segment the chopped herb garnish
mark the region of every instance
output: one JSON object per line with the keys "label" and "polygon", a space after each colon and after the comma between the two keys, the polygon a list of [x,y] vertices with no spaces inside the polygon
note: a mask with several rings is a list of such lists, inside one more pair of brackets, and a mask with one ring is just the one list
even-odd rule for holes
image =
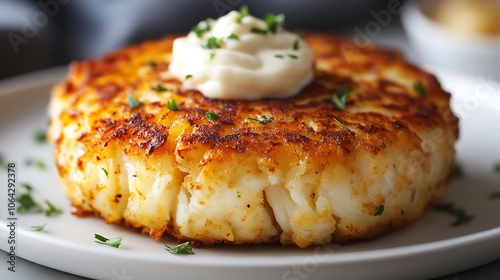
{"label": "chopped herb garnish", "polygon": [[43,170],[45,170],[46,166],[44,162],[40,160],[28,159],[25,162],[26,165],[29,166],[35,166],[40,169]]}
{"label": "chopped herb garnish", "polygon": [[262,29],[254,27],[252,27],[250,31],[250,32],[255,34],[266,35],[268,31],[266,29]]}
{"label": "chopped herb garnish", "polygon": [[463,168],[460,164],[456,163],[454,167],[454,168],[453,172],[455,177],[460,178],[464,177],[464,172]]}
{"label": "chopped herb garnish", "polygon": [[26,193],[20,194],[17,198],[17,203],[18,203],[17,207],[17,211],[19,214],[32,213],[42,213],[43,211],[42,207],[33,199],[30,193],[30,190]]}
{"label": "chopped herb garnish", "polygon": [[6,160],[3,154],[0,154],[0,168],[7,169],[8,167],[7,161]]}
{"label": "chopped herb garnish", "polygon": [[62,210],[53,205],[50,201],[46,200],[45,201],[46,203],[49,208],[45,210],[45,216],[49,217],[54,215],[61,214],[62,212]]}
{"label": "chopped herb garnish", "polygon": [[335,105],[338,109],[343,110],[346,108],[346,100],[348,95],[351,90],[350,88],[340,88],[336,90],[336,92],[332,95],[332,99],[331,100]]}
{"label": "chopped herb garnish", "polygon": [[173,100],[167,102],[167,108],[172,111],[178,111],[178,107],[176,102],[175,99],[171,99]]}
{"label": "chopped herb garnish", "polygon": [[105,168],[101,168],[103,171],[106,177],[109,178],[109,176],[107,175],[109,175],[107,170]]}
{"label": "chopped herb garnish", "polygon": [[497,173],[500,173],[500,162],[496,162],[493,167],[493,171]]}
{"label": "chopped herb garnish", "polygon": [[168,90],[168,89],[164,87],[160,84],[159,83],[156,87],[156,91],[159,92],[164,92]]}
{"label": "chopped herb garnish", "polygon": [[134,97],[135,96],[129,95],[127,101],[129,107],[132,108],[140,107],[144,105],[145,104]]}
{"label": "chopped herb garnish", "polygon": [[185,76],[185,80],[191,79],[193,77],[191,76],[193,75],[189,74]]}
{"label": "chopped herb garnish", "polygon": [[239,40],[239,36],[233,33],[232,33],[226,38],[228,39]]}
{"label": "chopped herb garnish", "polygon": [[25,183],[21,183],[20,186],[21,186],[27,190],[29,192],[34,189],[33,188],[30,184]]}
{"label": "chopped herb garnish", "polygon": [[334,116],[333,120],[334,118],[334,121],[338,123],[342,128],[346,130],[351,134],[354,136],[355,136],[355,132],[342,123],[337,119]]}
{"label": "chopped herb garnish", "polygon": [[222,43],[223,43],[221,39],[217,39],[217,38],[212,36],[208,39],[206,44],[201,46],[206,49],[217,49],[222,47]]}
{"label": "chopped herb garnish", "polygon": [[284,56],[280,54],[276,54],[275,56],[274,54],[274,57],[282,59],[283,57],[284,59]]}
{"label": "chopped herb garnish", "polygon": [[31,226],[29,229],[33,231],[42,231],[45,227],[47,223],[44,223],[46,224],[35,226]]}
{"label": "chopped herb garnish", "polygon": [[239,11],[240,15],[236,21],[236,22],[241,24],[242,23],[242,19],[247,16],[249,15],[249,11],[247,6],[245,5],[241,7]]}
{"label": "chopped herb garnish", "polygon": [[293,50],[298,50],[299,48],[299,39],[296,39],[293,44]]}
{"label": "chopped herb garnish", "polygon": [[282,14],[274,15],[276,14],[267,14],[264,19],[267,25],[268,31],[274,34],[275,33],[276,33],[279,27],[283,25],[285,20],[285,16]]}
{"label": "chopped herb garnish", "polygon": [[439,204],[434,206],[434,209],[438,211],[447,213],[451,215],[455,216],[455,221],[450,225],[455,226],[456,226],[464,224],[470,221],[474,218],[474,216],[467,214],[464,209],[456,208],[453,203],[448,203],[444,204]]}
{"label": "chopped herb garnish", "polygon": [[155,62],[156,61],[150,60],[147,62],[148,66],[152,67],[156,67],[157,65],[157,63]]}
{"label": "chopped herb garnish", "polygon": [[198,38],[202,38],[205,33],[211,30],[212,24],[214,20],[210,18],[208,18],[204,21],[200,22],[197,26],[193,27],[192,31],[196,34]]}
{"label": "chopped herb garnish", "polygon": [[188,243],[190,242],[185,242],[173,247],[171,247],[165,244],[165,249],[169,252],[173,254],[194,254],[194,253],[190,244]]}
{"label": "chopped herb garnish", "polygon": [[214,113],[210,112],[206,112],[205,114],[206,118],[210,121],[215,121],[219,119],[220,117],[220,116]]}
{"label": "chopped herb garnish", "polygon": [[265,124],[273,121],[275,119],[271,118],[266,117],[268,116],[262,115],[257,118],[248,117],[249,121],[250,120],[256,121],[261,124]]}
{"label": "chopped herb garnish", "polygon": [[96,239],[95,242],[101,244],[108,245],[117,248],[121,245],[122,239],[122,237],[118,237],[110,239],[98,234],[95,234],[94,237]]}
{"label": "chopped herb garnish", "polygon": [[209,59],[212,60],[215,56],[215,52],[211,52],[213,53],[210,53],[210,55]]}
{"label": "chopped herb garnish", "polygon": [[420,81],[415,84],[414,85],[414,90],[422,97],[426,97],[427,93],[425,88],[421,81]]}
{"label": "chopped herb garnish", "polygon": [[35,141],[40,144],[47,143],[47,137],[46,132],[40,131],[41,132],[37,132],[34,137],[35,137]]}
{"label": "chopped herb garnish", "polygon": [[384,205],[381,205],[377,207],[375,213],[374,212],[373,216],[378,216],[382,215],[383,211],[384,213],[384,207],[385,209]]}
{"label": "chopped herb garnish", "polygon": [[293,59],[298,59],[298,56],[294,54],[287,54],[287,56]]}
{"label": "chopped herb garnish", "polygon": [[489,197],[491,199],[500,199],[500,192],[494,192],[490,194]]}

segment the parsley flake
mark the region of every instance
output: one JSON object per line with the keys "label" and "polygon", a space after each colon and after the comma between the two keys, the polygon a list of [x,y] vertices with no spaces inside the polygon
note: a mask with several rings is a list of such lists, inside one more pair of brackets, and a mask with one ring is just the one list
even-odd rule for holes
{"label": "parsley flake", "polygon": [[135,96],[129,95],[127,101],[128,106],[131,108],[135,108],[140,107],[144,105],[145,104],[134,97]]}
{"label": "parsley flake", "polygon": [[459,178],[463,178],[465,173],[464,172],[462,165],[461,165],[457,163],[456,163],[454,167],[453,173],[455,177]]}
{"label": "parsley flake", "polygon": [[385,209],[384,205],[381,205],[377,207],[375,212],[374,212],[373,216],[378,216],[382,215],[383,211],[384,213],[384,207]]}
{"label": "parsley flake", "polygon": [[252,27],[250,31],[252,33],[262,35],[266,35],[268,31],[265,29],[261,29],[256,27]]}
{"label": "parsley flake", "polygon": [[331,100],[335,105],[338,109],[343,110],[346,108],[346,100],[348,95],[351,90],[350,88],[340,88],[336,90],[336,91],[332,96]]}
{"label": "parsley flake", "polygon": [[40,144],[47,143],[47,137],[46,132],[40,131],[38,132],[36,132],[34,136],[36,143]]}
{"label": "parsley flake", "polygon": [[190,242],[185,242],[173,247],[171,247],[165,244],[165,250],[173,254],[194,254],[194,253],[190,244],[188,243]]}
{"label": "parsley flake", "polygon": [[456,208],[453,203],[448,203],[444,204],[439,204],[434,206],[434,209],[441,212],[447,213],[451,215],[455,216],[455,221],[450,225],[454,226],[458,226],[467,223],[472,220],[474,216],[467,214],[465,210],[460,208]]}
{"label": "parsley flake", "polygon": [[105,168],[101,168],[103,171],[107,179],[108,177],[109,179],[109,175],[108,172]]}
{"label": "parsley flake", "polygon": [[33,188],[30,184],[24,183],[22,183],[19,185],[26,189],[26,191],[31,192],[29,191],[33,190]]}
{"label": "parsley flake", "polygon": [[495,173],[499,173],[500,175],[500,162],[496,162],[493,167],[493,170]]}
{"label": "parsley flake", "polygon": [[110,239],[98,234],[94,234],[95,242],[101,244],[108,245],[112,247],[117,248],[121,245],[122,239],[122,237],[118,237]]}
{"label": "parsley flake", "polygon": [[267,116],[263,115],[262,115],[257,118],[248,117],[249,121],[250,120],[256,121],[261,124],[265,124],[273,121],[275,119],[273,118],[268,118]]}
{"label": "parsley flake", "polygon": [[491,199],[500,199],[500,192],[494,192],[490,194],[489,197]]}
{"label": "parsley flake", "polygon": [[217,49],[222,47],[223,41],[221,39],[217,39],[217,38],[212,36],[208,39],[206,44],[201,46],[204,48],[207,49]]}
{"label": "parsley flake", "polygon": [[293,59],[298,59],[298,56],[294,54],[288,54],[287,56]]}
{"label": "parsley flake", "polygon": [[247,6],[245,5],[241,7],[239,11],[240,15],[236,21],[237,23],[241,24],[244,17],[248,16],[249,14],[249,10]]}
{"label": "parsley flake", "polygon": [[426,97],[427,93],[425,88],[421,81],[420,81],[415,84],[414,85],[414,89],[420,96],[421,97]]}
{"label": "parsley flake", "polygon": [[205,20],[200,22],[199,24],[192,28],[192,31],[196,34],[198,38],[202,38],[205,33],[211,30],[214,20],[210,18],[208,18]]}
{"label": "parsley flake", "polygon": [[191,79],[193,76],[190,74],[189,74],[185,76],[185,80]]}
{"label": "parsley flake", "polygon": [[150,60],[146,63],[149,64],[147,65],[153,68],[157,66],[157,64],[154,60]]}
{"label": "parsley flake", "polygon": [[351,135],[355,136],[355,132],[342,123],[336,118],[335,117],[333,118],[335,122],[336,122],[344,129],[348,131]]}
{"label": "parsley flake", "polygon": [[8,168],[8,164],[6,160],[4,155],[2,154],[0,154],[0,167],[6,169]]}
{"label": "parsley flake", "polygon": [[274,57],[282,59],[283,57],[284,59],[284,56],[280,54],[275,54]]}
{"label": "parsley flake", "polygon": [[17,211],[19,214],[32,213],[41,213],[44,211],[43,210],[39,203],[36,202],[32,197],[30,193],[30,190],[26,193],[20,194],[17,198],[17,204],[18,202]]}
{"label": "parsley flake", "polygon": [[42,225],[33,226],[32,225],[29,229],[33,231],[42,231],[45,227],[48,224],[46,223]]}
{"label": "parsley flake", "polygon": [[31,159],[27,159],[25,162],[26,166],[35,166],[41,170],[45,170],[46,166],[44,162],[40,160]]}
{"label": "parsley flake", "polygon": [[175,99],[171,99],[173,100],[167,102],[167,108],[172,111],[178,111],[178,107],[176,102]]}
{"label": "parsley flake", "polygon": [[264,19],[265,23],[266,21],[267,27],[269,32],[275,34],[277,31],[279,27],[283,26],[285,20],[285,16],[282,14],[274,15],[276,14],[267,14]]}
{"label": "parsley flake", "polygon": [[293,50],[299,50],[299,39],[296,39],[293,44]]}
{"label": "parsley flake", "polygon": [[228,39],[239,40],[239,36],[233,33],[232,33],[226,38]]}
{"label": "parsley flake", "polygon": [[45,201],[46,203],[49,208],[44,211],[45,212],[45,216],[49,217],[54,215],[61,214],[62,212],[62,210],[53,205],[50,201],[46,200]]}
{"label": "parsley flake", "polygon": [[215,56],[215,52],[211,52],[213,53],[210,53],[209,59],[212,60]]}
{"label": "parsley flake", "polygon": [[206,112],[205,115],[205,116],[208,120],[212,122],[217,120],[221,117],[220,116],[214,113],[210,112]]}
{"label": "parsley flake", "polygon": [[168,89],[164,87],[160,84],[159,83],[156,87],[156,91],[159,92],[164,92],[168,90]]}

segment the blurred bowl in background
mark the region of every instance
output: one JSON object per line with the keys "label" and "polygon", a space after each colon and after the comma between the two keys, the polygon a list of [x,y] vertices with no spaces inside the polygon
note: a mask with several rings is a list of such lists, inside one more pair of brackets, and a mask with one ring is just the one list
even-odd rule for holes
{"label": "blurred bowl in background", "polygon": [[434,1],[420,0],[407,2],[402,12],[401,19],[410,45],[420,60],[422,65],[433,68],[443,68],[467,74],[490,77],[494,79],[500,79],[500,6],[499,1],[491,0],[470,0]]}

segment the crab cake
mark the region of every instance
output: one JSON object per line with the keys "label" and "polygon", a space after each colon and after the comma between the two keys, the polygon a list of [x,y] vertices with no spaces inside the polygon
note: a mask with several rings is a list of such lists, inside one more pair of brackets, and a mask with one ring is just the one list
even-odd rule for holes
{"label": "crab cake", "polygon": [[122,49],[98,59],[72,63],[67,78],[54,87],[49,109],[50,118],[49,137],[54,146],[54,155],[60,179],[68,196],[78,213],[94,213],[109,223],[119,223],[136,228],[156,239],[166,235],[203,244],[228,243],[232,244],[263,243],[295,244],[300,247],[336,242],[343,243],[374,238],[415,221],[441,197],[454,163],[454,144],[458,136],[458,120],[450,109],[450,94],[444,91],[435,77],[407,63],[399,53],[370,46],[361,48],[347,40],[328,34],[308,34],[303,35],[314,53],[314,79],[295,96],[283,99],[237,100],[219,100],[207,98],[197,90],[187,89],[168,70],[175,35]]}

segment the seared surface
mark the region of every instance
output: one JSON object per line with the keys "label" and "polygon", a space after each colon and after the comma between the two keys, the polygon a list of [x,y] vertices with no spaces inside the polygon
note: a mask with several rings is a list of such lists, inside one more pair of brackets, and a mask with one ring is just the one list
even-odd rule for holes
{"label": "seared surface", "polygon": [[[407,63],[398,53],[370,47],[360,48],[338,37],[324,34],[305,34],[315,54],[315,80],[297,96],[287,99],[251,101],[223,101],[208,99],[195,90],[182,90],[181,83],[167,72],[174,36],[123,49],[99,59],[72,63],[67,79],[54,88],[50,109],[51,123],[48,134],[55,147],[55,157],[61,180],[73,204],[79,211],[95,213],[111,223],[125,223],[157,238],[167,233],[179,238],[209,244],[221,242],[240,244],[245,243],[280,242],[305,247],[316,244],[374,238],[392,229],[406,225],[421,216],[428,207],[439,200],[454,162],[454,143],[458,136],[458,121],[449,108],[450,95],[443,90],[435,77]],[[345,111],[340,109],[331,101],[333,93],[349,88]],[[129,95],[142,102],[142,106],[131,108],[128,103]],[[169,110],[166,104],[175,98],[179,111]],[[205,112],[215,113],[221,118],[213,121],[206,119]],[[414,86],[420,83],[425,89],[425,96],[420,95]],[[262,124],[256,120],[265,115],[270,121]],[[381,215],[374,215],[382,205],[385,209]],[[158,92],[158,85],[168,90]]]}

